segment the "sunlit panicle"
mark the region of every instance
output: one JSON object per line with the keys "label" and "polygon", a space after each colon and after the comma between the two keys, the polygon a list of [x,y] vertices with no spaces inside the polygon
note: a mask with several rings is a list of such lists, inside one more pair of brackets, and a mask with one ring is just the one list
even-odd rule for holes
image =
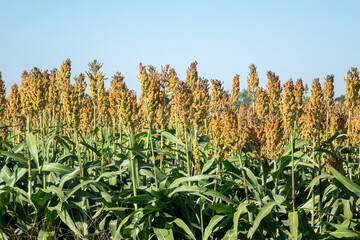
{"label": "sunlit panicle", "polygon": [[257,158],[255,159],[260,159],[266,149],[265,146],[266,137],[265,132],[265,127],[264,125],[256,114],[249,113],[248,116],[248,126],[246,130],[247,132],[247,136],[248,142],[253,153],[253,157]]}
{"label": "sunlit panicle", "polygon": [[174,97],[175,90],[179,83],[179,79],[176,72],[173,68],[171,68],[169,69],[168,78],[168,86],[166,90],[170,95],[171,102]]}
{"label": "sunlit panicle", "polygon": [[231,102],[233,106],[234,106],[238,103],[240,94],[240,84],[239,79],[240,75],[238,74],[236,74],[233,79],[231,91]]}
{"label": "sunlit panicle", "polygon": [[215,79],[211,80],[211,86],[210,105],[210,110],[212,114],[213,118],[214,118],[218,119],[221,109],[227,104],[229,104],[230,99],[228,93],[224,91],[223,86],[223,82],[219,80]]}
{"label": "sunlit panicle", "polygon": [[350,134],[350,138],[352,146],[359,146],[360,144],[360,106],[356,106],[353,113],[352,120],[350,121],[352,121]]}
{"label": "sunlit panicle", "polygon": [[103,65],[104,64],[99,62],[96,60],[91,61],[93,62],[88,63],[89,69],[90,70],[86,72],[87,77],[89,78],[90,96],[91,99],[95,105],[97,105],[97,101],[98,91],[97,89],[99,84],[98,83],[99,78],[101,79],[105,77],[105,75],[100,70]]}
{"label": "sunlit panicle", "polygon": [[224,145],[223,147],[225,151],[229,150],[230,152],[234,150],[234,146],[237,135],[237,133],[236,135],[238,125],[237,120],[237,116],[234,109],[232,108],[226,108],[221,111],[220,117],[220,121],[221,121],[223,125],[223,128],[221,132]]}
{"label": "sunlit panicle", "polygon": [[279,115],[275,115],[274,117],[269,117],[267,122],[266,123],[266,127],[265,131],[266,137],[266,152],[269,159],[275,159],[279,157],[279,153],[281,153],[281,145],[283,140],[284,134],[283,124],[282,119]]}
{"label": "sunlit panicle", "polygon": [[326,113],[325,115],[325,105],[323,93],[321,87],[321,85],[319,81],[319,78],[315,78],[312,83],[311,93],[309,101],[311,105],[310,111],[312,112],[313,120],[318,126],[319,130],[320,130],[324,129],[325,125],[325,123],[324,125]]}
{"label": "sunlit panicle", "polygon": [[83,106],[83,100],[85,93],[84,93],[87,85],[85,81],[85,77],[84,75],[80,73],[78,77],[74,77],[75,83],[71,84],[65,84],[64,86],[63,97],[63,103],[66,119],[68,126],[74,128],[74,129],[78,129],[80,121],[80,112]]}
{"label": "sunlit panicle", "polygon": [[[347,130],[347,126],[348,114],[347,116],[348,111],[347,107],[341,102],[335,102],[331,108],[330,110],[329,119],[329,131],[330,137],[335,135],[337,132],[341,134],[345,134]],[[342,138],[340,139],[338,138],[335,140],[339,143],[344,139]]]}
{"label": "sunlit panicle", "polygon": [[253,64],[252,64],[248,67],[250,68],[250,72],[247,78],[247,88],[248,96],[252,99],[253,103],[255,99],[256,88],[258,87],[259,83],[258,73],[256,71],[256,66]]}
{"label": "sunlit panicle", "polygon": [[311,107],[311,103],[309,102],[307,102],[306,106],[305,104],[304,112],[301,116],[299,120],[300,130],[300,138],[305,140],[310,143],[313,143],[315,147],[315,145],[314,138],[317,131],[317,127],[315,122],[313,121],[314,119],[312,115],[312,113],[310,109]]}
{"label": "sunlit panicle", "polygon": [[332,106],[334,102],[334,75],[327,75],[325,79],[323,90],[323,93],[326,105],[328,107]]}
{"label": "sunlit panicle", "polygon": [[198,81],[198,77],[197,66],[198,63],[196,61],[191,63],[189,68],[187,69],[187,73],[186,77],[185,82],[190,86],[191,92],[194,92]]}
{"label": "sunlit panicle", "polygon": [[279,78],[280,77],[273,72],[268,70],[267,75],[268,81],[266,85],[267,91],[268,89],[269,101],[270,99],[269,110],[271,112],[275,112],[275,113],[279,112],[281,92],[282,90]]}
{"label": "sunlit panicle", "polygon": [[71,71],[71,60],[69,59],[65,59],[67,60],[63,61],[60,67],[60,71],[58,72],[57,73],[56,77],[58,78],[58,82],[60,86],[61,89],[63,85],[67,83],[70,83]]}
{"label": "sunlit panicle", "polygon": [[193,105],[192,103],[193,118],[194,128],[199,130],[203,130],[205,123],[206,119],[208,119],[209,111],[210,98],[209,93],[209,89],[208,80],[203,78],[200,78],[198,82],[195,90],[193,94]]}
{"label": "sunlit panicle", "polygon": [[[0,71],[0,109],[4,109],[5,108],[6,100],[6,92],[5,83],[2,79],[2,75]],[[2,121],[3,116],[3,112],[1,112],[0,114],[0,118]]]}
{"label": "sunlit panicle", "polygon": [[237,152],[241,152],[245,145],[247,136],[248,118],[249,120],[248,116],[249,112],[248,113],[248,108],[243,105],[240,105],[240,107],[237,112],[237,127],[235,131],[236,136],[235,141],[234,150]]}
{"label": "sunlit panicle", "polygon": [[176,91],[174,101],[174,103],[177,119],[179,123],[186,127],[189,127],[192,122],[191,109],[191,107],[193,103],[193,96],[190,87],[186,82],[181,81],[176,89]]}
{"label": "sunlit panicle", "polygon": [[269,103],[270,101],[268,92],[264,89],[260,87],[258,87],[256,91],[256,95],[255,108],[256,113],[263,124],[264,123],[268,117],[269,111]]}
{"label": "sunlit panicle", "polygon": [[11,126],[14,125],[18,125],[20,124],[22,119],[21,110],[21,102],[18,85],[14,84],[11,88],[9,95],[9,96],[6,100],[6,105],[4,115],[5,120],[6,118],[6,124]]}
{"label": "sunlit panicle", "polygon": [[[117,72],[117,73],[113,75],[112,80],[110,83],[109,96],[109,113],[112,120],[120,121],[118,110],[119,101],[119,93],[120,89],[122,89],[125,84],[124,81],[124,76],[119,72]],[[115,126],[113,126],[113,129],[116,129],[117,125],[115,121]]]}
{"label": "sunlit panicle", "polygon": [[209,129],[210,136],[212,145],[214,146],[215,151],[217,151],[216,156],[216,160],[219,160],[223,153],[223,149],[224,141],[222,134],[223,129],[224,125],[222,121],[217,119],[213,119],[210,124]]}
{"label": "sunlit panicle", "polygon": [[345,79],[346,85],[345,103],[346,105],[349,109],[352,112],[356,105],[356,103],[358,99],[359,90],[360,86],[359,77],[359,73],[357,68],[351,67],[351,70],[349,70]]}
{"label": "sunlit panicle", "polygon": [[300,77],[299,80],[298,78],[294,87],[294,91],[295,99],[297,107],[298,117],[300,117],[303,111],[304,103],[303,98],[304,100],[304,93],[305,89],[303,85],[302,79]]}
{"label": "sunlit panicle", "polygon": [[21,96],[22,108],[25,114],[30,114],[30,116],[35,116],[38,112],[42,111],[45,105],[45,87],[43,79],[44,78],[48,77],[47,71],[42,72],[38,68],[34,67],[30,73],[24,72],[22,76],[20,95]]}
{"label": "sunlit panicle", "polygon": [[82,104],[83,106],[80,111],[80,117],[79,130],[84,133],[87,134],[91,133],[94,129],[93,130],[94,114],[93,116],[94,107],[93,103],[89,95],[86,94],[83,99]]}
{"label": "sunlit panicle", "polygon": [[283,92],[281,96],[282,100],[281,111],[285,126],[285,132],[289,134],[291,130],[294,126],[294,124],[296,117],[296,113],[297,109],[296,108],[296,104],[294,92],[294,85],[292,80],[291,78],[284,84],[283,88]]}

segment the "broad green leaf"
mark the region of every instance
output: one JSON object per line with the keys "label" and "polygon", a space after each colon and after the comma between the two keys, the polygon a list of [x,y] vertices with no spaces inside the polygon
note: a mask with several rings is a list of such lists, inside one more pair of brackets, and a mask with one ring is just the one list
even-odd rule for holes
{"label": "broad green leaf", "polygon": [[51,240],[56,239],[55,236],[55,231],[48,232],[43,230],[40,230],[39,235],[38,233],[38,238],[36,239],[41,240]]}
{"label": "broad green leaf", "polygon": [[61,164],[57,163],[49,163],[47,164],[42,166],[42,171],[55,172],[53,173],[67,174],[71,173],[75,170],[73,168],[65,166]]}
{"label": "broad green leaf", "polygon": [[231,216],[235,213],[236,209],[233,206],[222,203],[216,203],[212,206],[209,206],[218,214],[225,214],[229,216]]}
{"label": "broad green leaf", "polygon": [[231,229],[227,231],[225,235],[222,239],[223,240],[234,240],[238,239],[236,237],[236,231],[233,229]]}
{"label": "broad green leaf", "polygon": [[207,161],[206,161],[202,169],[201,173],[203,174],[204,173],[211,168],[211,167],[214,163],[214,160],[212,159]]}
{"label": "broad green leaf", "polygon": [[251,239],[253,235],[259,226],[262,220],[271,212],[272,208],[276,205],[279,205],[275,202],[271,202],[267,204],[260,210],[260,211],[256,217],[253,223],[253,225],[250,229],[248,233],[248,238],[250,238]]}
{"label": "broad green leaf", "polygon": [[222,200],[235,206],[238,205],[230,199],[224,195],[216,191],[212,190],[208,190],[206,191],[202,191],[200,192],[204,194],[205,195],[206,195],[210,196],[214,198],[218,198]]}
{"label": "broad green leaf", "polygon": [[329,164],[328,166],[329,168],[334,177],[341,183],[350,191],[354,193],[359,197],[360,197],[360,186],[354,182],[349,180],[349,179],[344,176],[332,167]]}
{"label": "broad green leaf", "polygon": [[169,132],[165,131],[161,131],[161,135],[162,135],[167,139],[172,142],[178,144],[182,146],[186,146],[185,145],[181,140],[177,138],[172,134]]}
{"label": "broad green leaf", "polygon": [[261,188],[259,183],[257,179],[251,170],[245,167],[242,168],[245,170],[246,174],[250,180],[253,186],[254,186],[260,195],[261,192]]}
{"label": "broad green leaf", "polygon": [[288,213],[289,222],[289,226],[292,237],[292,239],[297,239],[298,234],[298,230],[299,222],[298,215],[297,211],[293,212],[292,211]]}
{"label": "broad green leaf", "polygon": [[343,209],[345,218],[349,219],[350,221],[353,217],[353,215],[350,205],[350,201],[345,199],[341,199],[343,205]]}
{"label": "broad green leaf", "polygon": [[214,227],[226,216],[219,215],[215,215],[210,221],[208,225],[205,229],[204,233],[203,240],[207,240],[210,236],[213,231]]}
{"label": "broad green leaf", "polygon": [[355,238],[360,237],[360,234],[354,231],[348,229],[342,228],[344,229],[338,229],[335,231],[334,232],[330,232],[330,236],[331,235],[337,238]]}
{"label": "broad green leaf", "polygon": [[234,214],[234,231],[237,237],[238,233],[238,228],[240,215],[247,210],[246,208],[247,204],[245,203],[240,203],[238,207],[236,212]]}
{"label": "broad green leaf", "polygon": [[179,227],[185,231],[185,232],[191,239],[196,240],[196,239],[191,230],[190,229],[182,219],[178,218],[175,219],[175,220],[170,223],[174,223]]}
{"label": "broad green leaf", "polygon": [[5,151],[0,151],[0,154],[13,159],[23,165],[26,166],[28,165],[28,162],[26,158],[22,155],[17,153],[13,153]]}
{"label": "broad green leaf", "polygon": [[153,228],[155,235],[156,233],[157,239],[162,240],[173,240],[174,238],[173,233],[171,229],[167,230],[169,229],[162,229],[153,227],[155,228]]}
{"label": "broad green leaf", "polygon": [[95,183],[97,181],[93,180],[89,180],[82,182],[74,187],[70,193],[66,195],[64,201],[65,201],[70,198],[73,194],[81,188],[91,183]]}
{"label": "broad green leaf", "polygon": [[38,150],[36,141],[36,137],[31,133],[28,133],[26,134],[27,138],[27,142],[29,150],[31,157],[35,162],[36,165],[38,169],[40,169],[40,165],[39,161]]}
{"label": "broad green leaf", "polygon": [[78,177],[80,172],[78,168],[76,169],[72,172],[68,174],[63,175],[61,178],[59,186],[60,189],[63,189],[64,184],[68,181],[77,177],[77,175]]}
{"label": "broad green leaf", "polygon": [[83,237],[82,233],[81,232],[76,226],[72,219],[70,214],[68,213],[67,209],[64,208],[66,207],[62,207],[62,210],[61,208],[60,213],[58,213],[61,220],[74,232],[81,237]]}
{"label": "broad green leaf", "polygon": [[197,175],[189,177],[185,177],[177,178],[168,188],[170,189],[178,187],[181,183],[187,182],[198,181],[205,179],[212,178],[217,178],[216,175]]}
{"label": "broad green leaf", "polygon": [[15,183],[19,180],[26,174],[27,174],[28,170],[27,168],[17,168],[14,172],[9,180],[8,185],[13,186],[15,186]]}

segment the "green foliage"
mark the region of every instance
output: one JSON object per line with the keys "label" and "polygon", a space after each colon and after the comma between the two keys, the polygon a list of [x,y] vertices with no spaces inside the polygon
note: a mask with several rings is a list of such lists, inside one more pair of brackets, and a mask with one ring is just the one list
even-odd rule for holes
{"label": "green foliage", "polygon": [[[120,139],[119,135],[109,135],[107,129],[99,129],[100,137],[73,139],[71,133],[57,136],[52,132],[42,136],[39,131],[21,133],[22,141],[14,146],[12,141],[3,140],[0,155],[0,239],[20,238],[31,239],[205,239],[332,239],[340,238],[351,239],[360,237],[359,213],[360,199],[360,181],[354,176],[353,180],[328,165],[329,171],[313,177],[317,154],[321,153],[339,157],[339,153],[333,152],[325,147],[339,135],[332,137],[318,149],[311,149],[307,142],[300,140],[294,142],[296,201],[296,210],[292,211],[291,176],[291,146],[285,146],[283,155],[275,162],[265,158],[259,159],[252,158],[251,150],[244,151],[243,155],[233,155],[217,160],[210,154],[213,150],[208,141],[200,141],[201,175],[188,176],[186,144],[184,139],[166,131],[153,131],[149,140],[147,133],[124,135]],[[153,141],[156,163],[148,161],[152,150],[148,148],[147,141]],[[245,194],[244,179],[248,193],[249,203]],[[275,193],[275,180],[279,186]],[[164,148],[159,147],[162,138]],[[317,208],[321,196],[321,208]],[[83,164],[80,170],[79,160]],[[264,175],[265,184],[261,181]]]}

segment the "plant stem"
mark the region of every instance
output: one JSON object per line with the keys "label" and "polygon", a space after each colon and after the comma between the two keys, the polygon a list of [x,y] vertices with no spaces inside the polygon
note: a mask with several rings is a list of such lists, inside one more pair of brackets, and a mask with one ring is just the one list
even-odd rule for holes
{"label": "plant stem", "polygon": [[293,211],[295,211],[296,205],[295,187],[295,171],[294,154],[294,141],[293,137],[294,133],[292,128],[291,135],[291,153],[292,171],[291,170],[292,178],[292,199]]}
{"label": "plant stem", "polygon": [[[350,146],[350,137],[351,125],[351,121],[352,113],[350,109],[349,110],[349,116],[348,125],[347,142],[347,147],[349,150]],[[352,180],[352,174],[350,164],[350,159],[349,152],[347,152],[346,157],[347,166],[347,170],[349,175],[350,181]]]}
{"label": "plant stem", "polygon": [[[137,196],[137,180],[135,172],[136,172],[135,160],[132,153],[134,146],[133,140],[134,136],[134,134],[131,127],[129,127],[129,146],[130,150],[129,151],[131,167],[132,172],[131,177],[133,187],[133,191],[134,197]],[[138,209],[138,205],[136,203],[134,205],[136,211]]]}

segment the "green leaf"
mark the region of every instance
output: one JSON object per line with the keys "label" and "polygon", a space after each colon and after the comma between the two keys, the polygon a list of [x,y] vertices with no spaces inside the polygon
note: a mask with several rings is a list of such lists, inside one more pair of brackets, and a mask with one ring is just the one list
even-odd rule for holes
{"label": "green leaf", "polygon": [[205,179],[212,178],[216,178],[216,175],[197,175],[189,177],[185,177],[177,178],[168,188],[170,189],[178,187],[181,183],[186,182],[199,181]]}
{"label": "green leaf", "polygon": [[231,230],[228,230],[222,239],[223,240],[236,240],[236,231],[233,229],[229,229]]}
{"label": "green leaf", "polygon": [[233,215],[236,210],[233,206],[222,203],[217,203],[212,206],[211,207],[210,205],[211,209],[215,210],[217,214],[225,214],[231,216]]}
{"label": "green leaf", "polygon": [[38,233],[38,238],[36,239],[41,240],[51,240],[56,239],[55,236],[55,231],[49,232],[43,231],[45,230],[40,230],[39,235]]}
{"label": "green leaf", "polygon": [[210,197],[218,198],[231,204],[235,206],[237,205],[237,204],[227,197],[220,193],[216,191],[212,190],[208,190],[200,193],[203,193],[205,195],[212,196]]}
{"label": "green leaf", "polygon": [[196,240],[196,239],[191,230],[190,229],[182,219],[178,218],[175,219],[175,220],[170,223],[174,223],[179,227],[185,231],[185,232],[191,239]]}
{"label": "green leaf", "polygon": [[23,177],[28,171],[28,169],[26,168],[17,168],[14,172],[9,180],[8,185],[13,186],[15,186],[15,183]]}
{"label": "green leaf", "polygon": [[70,215],[65,207],[62,207],[61,211],[60,209],[60,213],[58,212],[60,219],[73,231],[78,235],[82,237],[83,237],[82,233],[81,232],[76,226],[71,217],[71,215]]}
{"label": "green leaf", "polygon": [[203,240],[207,240],[210,236],[213,231],[214,227],[226,216],[219,215],[215,215],[210,221],[208,225],[205,229],[204,233]]}
{"label": "green leaf", "polygon": [[165,131],[161,131],[161,135],[162,135],[167,139],[172,142],[178,144],[182,146],[186,146],[185,145],[181,140],[177,138],[172,134],[169,132]]}
{"label": "green leaf", "polygon": [[87,185],[88,184],[97,182],[94,180],[88,180],[86,181],[85,181],[75,186],[70,193],[66,195],[64,201],[65,201],[70,198],[73,194],[81,188]]}
{"label": "green leaf", "polygon": [[281,174],[288,165],[290,164],[291,160],[291,156],[284,156],[282,157],[281,157],[280,161],[280,165],[276,171],[274,172],[273,173],[274,178],[279,179],[281,175]]}
{"label": "green leaf", "polygon": [[28,164],[28,163],[27,159],[23,156],[19,154],[15,153],[13,153],[5,151],[0,151],[0,154],[15,160],[16,161],[17,161],[21,164],[25,166],[29,165]]}
{"label": "green leaf", "polygon": [[39,161],[38,150],[36,141],[36,137],[31,133],[28,133],[26,134],[27,138],[27,142],[29,150],[31,157],[35,162],[37,168],[39,169],[40,167]]}
{"label": "green leaf", "polygon": [[347,229],[344,228],[340,229],[335,230],[337,231],[331,232],[330,231],[330,235],[331,235],[337,238],[352,238],[359,237],[360,235],[360,234],[354,231]]}
{"label": "green leaf", "polygon": [[334,177],[341,183],[350,191],[354,193],[359,197],[360,197],[360,186],[354,182],[352,181],[351,181],[344,176],[332,167],[329,164],[328,166],[329,168]]}
{"label": "green leaf", "polygon": [[298,228],[299,224],[298,215],[297,211],[293,212],[289,212],[288,214],[289,222],[290,231],[292,236],[292,239],[296,239],[298,235]]}
{"label": "green leaf", "polygon": [[341,200],[343,204],[343,209],[345,218],[346,218],[350,220],[353,218],[353,214],[350,206],[350,201],[345,199],[341,199]]}
{"label": "green leaf", "polygon": [[272,208],[276,205],[279,205],[275,202],[271,202],[267,204],[262,208],[261,209],[253,223],[253,225],[250,229],[248,233],[248,238],[250,238],[251,239],[253,235],[259,226],[262,220],[271,212]]}
{"label": "green leaf", "polygon": [[71,173],[75,170],[73,168],[65,166],[61,164],[57,163],[49,163],[47,164],[42,166],[42,171],[55,172],[53,173],[67,174]]}
{"label": "green leaf", "polygon": [[63,189],[64,184],[68,181],[77,177],[80,173],[79,169],[78,168],[76,169],[72,172],[68,174],[63,175],[61,178],[59,186],[60,189]]}
{"label": "green leaf", "polygon": [[170,240],[174,239],[174,238],[172,230],[156,228],[155,227],[153,228],[155,235],[156,233],[157,239],[162,240]]}
{"label": "green leaf", "polygon": [[238,207],[236,212],[234,214],[234,231],[237,236],[238,232],[238,228],[240,215],[245,211],[243,210],[247,210],[246,208],[247,204],[245,203],[240,203]]}
{"label": "green leaf", "polygon": [[260,195],[261,192],[261,188],[259,183],[257,179],[250,169],[249,169],[245,167],[242,168],[245,170],[246,174],[250,180],[253,186],[254,186]]}

